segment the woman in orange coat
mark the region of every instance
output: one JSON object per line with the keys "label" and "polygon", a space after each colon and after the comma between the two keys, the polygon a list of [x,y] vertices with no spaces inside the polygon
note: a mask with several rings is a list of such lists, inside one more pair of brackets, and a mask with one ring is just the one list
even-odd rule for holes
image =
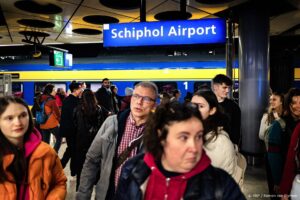
{"label": "woman in orange coat", "polygon": [[47,120],[44,124],[40,124],[40,126],[42,133],[42,137],[43,141],[49,144],[50,142],[50,138],[51,132],[55,137],[56,141],[54,147],[57,153],[58,152],[60,148],[62,139],[59,133],[59,123],[61,115],[60,110],[56,102],[55,96],[56,94],[56,90],[54,85],[52,84],[47,84],[44,89],[43,94],[41,98],[41,102],[45,101],[45,112],[48,116]]}
{"label": "woman in orange coat", "polygon": [[67,179],[65,175],[58,156],[52,147],[42,141],[40,133],[33,126],[32,116],[27,104],[21,99],[14,97],[1,97],[0,100],[0,199],[11,200],[39,200],[48,199],[63,200],[66,196],[66,183]]}

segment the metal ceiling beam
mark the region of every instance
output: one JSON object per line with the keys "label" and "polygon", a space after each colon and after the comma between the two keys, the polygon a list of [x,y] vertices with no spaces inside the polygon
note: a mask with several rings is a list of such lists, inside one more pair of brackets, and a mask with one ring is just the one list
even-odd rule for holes
{"label": "metal ceiling beam", "polygon": [[187,0],[180,0],[180,12],[182,13],[186,13],[186,10]]}
{"label": "metal ceiling beam", "polygon": [[140,22],[146,22],[146,0],[140,0]]}
{"label": "metal ceiling beam", "polygon": [[9,29],[8,25],[6,21],[6,17],[5,19],[1,5],[0,6],[0,26],[5,26],[7,29],[11,42],[13,42],[12,36]]}
{"label": "metal ceiling beam", "polygon": [[57,40],[60,36],[64,30],[71,20],[77,11],[80,7],[84,1],[85,0],[81,0],[81,1],[76,8],[67,22],[58,35],[55,40],[56,42]]}
{"label": "metal ceiling beam", "polygon": [[67,54],[68,50],[55,47],[51,46],[42,45],[41,43],[37,43],[30,40],[25,39],[21,39],[23,40],[21,41],[26,43],[35,45],[39,47],[47,49],[60,51],[65,52],[66,52]]}

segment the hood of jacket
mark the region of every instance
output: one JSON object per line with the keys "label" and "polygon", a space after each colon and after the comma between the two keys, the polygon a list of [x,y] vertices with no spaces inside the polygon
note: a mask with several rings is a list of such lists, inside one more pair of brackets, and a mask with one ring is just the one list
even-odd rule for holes
{"label": "hood of jacket", "polygon": [[[210,166],[211,162],[210,158],[207,156],[204,150],[202,150],[202,155],[200,159],[194,168],[190,171],[186,173],[184,173],[178,176],[181,180],[181,176],[183,176],[188,179],[195,175],[200,173]],[[152,154],[148,153],[146,153],[144,159],[145,163],[147,164],[150,169],[152,169],[152,173],[157,173],[163,176],[161,172],[159,171],[154,158]],[[176,178],[175,176],[174,178]]]}
{"label": "hood of jacket", "polygon": [[25,156],[26,158],[30,156],[34,150],[35,150],[42,140],[42,138],[40,132],[35,128],[34,128],[32,133],[29,136],[28,140],[24,142],[26,143],[24,144],[25,152]]}

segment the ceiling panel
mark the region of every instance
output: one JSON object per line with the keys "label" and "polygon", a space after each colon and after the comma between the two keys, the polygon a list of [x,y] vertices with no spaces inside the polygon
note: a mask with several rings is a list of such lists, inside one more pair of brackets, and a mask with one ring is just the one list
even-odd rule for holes
{"label": "ceiling panel", "polygon": [[[123,10],[110,8],[101,4],[99,0],[37,0],[31,1],[42,7],[51,3],[61,8],[61,12],[53,14],[49,14],[35,13],[22,10],[16,7],[15,3],[22,0],[0,0],[0,45],[6,45],[25,44],[21,41],[25,37],[18,32],[23,31],[36,31],[49,34],[50,36],[46,37],[43,44],[54,43],[89,43],[102,42],[102,34],[92,35],[74,33],[73,30],[80,29],[92,29],[96,31],[102,31],[102,24],[98,23],[90,23],[83,20],[84,17],[92,15],[110,16],[119,20],[119,23],[140,22],[140,9]],[[299,34],[299,29],[300,15],[299,4],[295,3],[295,0],[267,0],[263,2],[270,2],[270,8],[273,9],[270,13],[275,13],[275,16],[270,16],[270,35],[290,34]],[[231,1],[225,0],[215,1],[219,4],[210,4],[198,3],[204,0],[187,0],[187,4],[186,11],[192,14],[191,19],[198,19],[212,17],[219,17],[219,13],[229,13],[229,10],[233,10],[237,7],[251,1],[249,0],[235,0]],[[180,0],[146,0],[146,21],[157,21],[154,16],[159,13],[174,10],[180,11]],[[55,26],[51,28],[39,28],[17,23],[21,19],[28,19],[41,20],[53,23]],[[113,0],[121,2],[123,0]],[[226,3],[218,3],[220,2],[228,2]]]}
{"label": "ceiling panel", "polygon": [[[119,17],[120,16],[124,16],[124,18],[128,18],[133,19],[139,17],[139,9],[127,10],[122,10],[112,9],[102,5],[103,4],[100,4],[99,0],[85,0],[82,5],[82,9],[86,8],[93,9],[95,13],[96,12],[99,12],[104,11],[104,13],[114,16],[115,15]],[[85,13],[86,16],[89,13]]]}
{"label": "ceiling panel", "polygon": [[275,34],[280,34],[285,31],[299,24],[300,20],[300,10],[294,10],[296,11],[289,12],[272,18],[272,19],[270,22],[270,31],[274,33]]}

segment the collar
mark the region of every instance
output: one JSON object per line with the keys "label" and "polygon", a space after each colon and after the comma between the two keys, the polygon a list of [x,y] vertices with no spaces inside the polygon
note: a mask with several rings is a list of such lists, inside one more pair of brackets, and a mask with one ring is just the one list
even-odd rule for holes
{"label": "collar", "polygon": [[[211,165],[211,161],[209,157],[206,154],[205,150],[203,148],[202,153],[202,155],[200,159],[193,169],[192,169],[188,172],[180,174],[179,176],[173,177],[173,179],[180,179],[178,180],[184,179],[188,179],[197,174],[201,173]],[[144,161],[146,164],[151,170],[151,171],[159,176],[164,177],[164,176],[159,170],[155,162],[154,156],[152,154],[148,153],[146,153],[144,157]]]}
{"label": "collar", "polygon": [[129,123],[133,126],[138,127],[146,126],[145,125],[146,122],[143,123],[139,125],[136,125],[136,122],[133,117],[131,111],[128,118],[129,119]]}

